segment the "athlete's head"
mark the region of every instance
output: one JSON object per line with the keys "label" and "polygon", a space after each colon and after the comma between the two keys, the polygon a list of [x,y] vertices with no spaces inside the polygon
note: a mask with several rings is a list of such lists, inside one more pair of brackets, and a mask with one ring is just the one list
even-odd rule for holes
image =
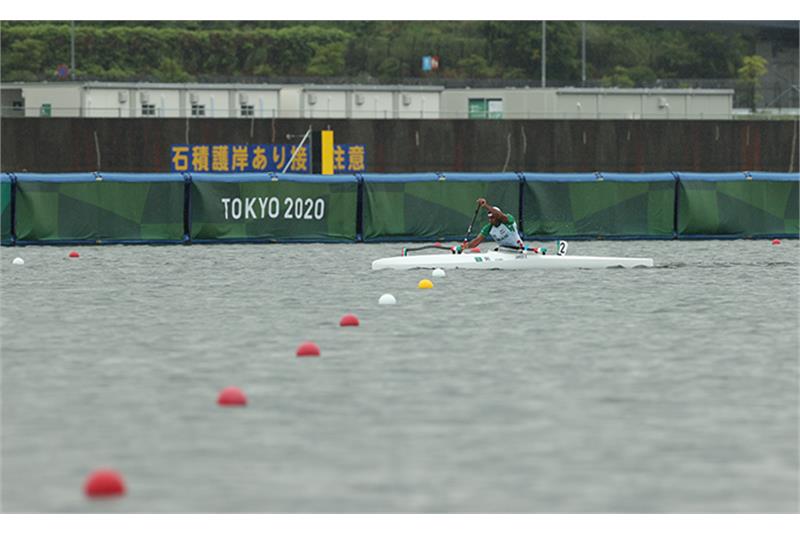
{"label": "athlete's head", "polygon": [[[494,211],[490,210],[488,213],[488,218],[490,223],[494,226],[499,226],[501,223],[500,219],[495,215]],[[495,206],[496,207],[494,208],[499,210],[499,208]]]}

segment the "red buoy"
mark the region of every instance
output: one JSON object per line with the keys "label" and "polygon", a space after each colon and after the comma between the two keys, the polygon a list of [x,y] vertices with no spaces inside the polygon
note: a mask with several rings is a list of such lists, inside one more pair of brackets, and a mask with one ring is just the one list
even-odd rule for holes
{"label": "red buoy", "polygon": [[84,489],[85,494],[89,497],[94,498],[117,497],[125,494],[126,490],[125,485],[121,476],[118,472],[110,469],[100,469],[91,473],[85,482]]}
{"label": "red buoy", "polygon": [[218,404],[222,406],[243,406],[247,404],[247,400],[243,392],[239,388],[233,387],[227,387],[220,392],[218,399]]}
{"label": "red buoy", "polygon": [[358,317],[352,314],[345,314],[340,320],[340,326],[344,327],[347,326],[359,326],[360,323]]}
{"label": "red buoy", "polygon": [[78,252],[76,251],[72,251],[69,253],[69,257],[72,258],[79,258],[80,256]]}
{"label": "red buoy", "polygon": [[778,238],[772,240],[772,245],[780,245],[781,243],[780,239],[776,239]]}
{"label": "red buoy", "polygon": [[296,354],[298,357],[315,356],[320,356],[320,350],[319,346],[312,342],[305,342],[300,345],[297,350]]}
{"label": "red buoy", "polygon": [[441,245],[441,243],[437,241],[438,242],[434,242],[433,246],[436,247],[440,247]]}

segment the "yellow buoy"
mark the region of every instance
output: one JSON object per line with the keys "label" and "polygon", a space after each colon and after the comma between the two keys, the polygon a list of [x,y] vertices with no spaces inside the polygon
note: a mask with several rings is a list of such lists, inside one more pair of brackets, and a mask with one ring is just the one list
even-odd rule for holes
{"label": "yellow buoy", "polygon": [[418,283],[418,288],[423,289],[428,289],[433,288],[433,283],[428,279],[423,279]]}

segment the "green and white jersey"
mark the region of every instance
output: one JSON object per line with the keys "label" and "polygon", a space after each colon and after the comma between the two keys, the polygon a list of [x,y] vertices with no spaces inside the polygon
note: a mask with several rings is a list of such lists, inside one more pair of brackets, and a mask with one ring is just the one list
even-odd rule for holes
{"label": "green and white jersey", "polygon": [[520,247],[523,243],[518,231],[515,219],[512,215],[505,213],[508,219],[508,223],[502,223],[498,226],[494,226],[488,222],[481,230],[479,234],[485,238],[490,236],[500,245],[512,247]]}

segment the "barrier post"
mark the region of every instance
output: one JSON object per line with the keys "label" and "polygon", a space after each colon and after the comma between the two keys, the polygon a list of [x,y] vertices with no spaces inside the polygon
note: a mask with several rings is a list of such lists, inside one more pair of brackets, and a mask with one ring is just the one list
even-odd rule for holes
{"label": "barrier post", "polygon": [[356,242],[363,242],[363,206],[364,184],[364,178],[360,173],[356,173],[355,176],[357,180],[357,193],[356,216]]}
{"label": "barrier post", "polygon": [[184,212],[183,223],[184,229],[183,244],[187,245],[191,244],[191,189],[192,179],[190,173],[182,173],[184,180]]}

